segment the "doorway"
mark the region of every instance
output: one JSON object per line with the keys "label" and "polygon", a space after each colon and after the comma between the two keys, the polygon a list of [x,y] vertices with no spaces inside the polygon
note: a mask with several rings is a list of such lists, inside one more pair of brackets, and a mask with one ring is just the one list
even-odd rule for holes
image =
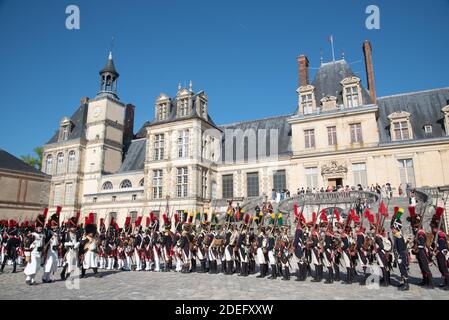
{"label": "doorway", "polygon": [[328,179],[328,185],[334,189],[338,187],[336,186],[343,186],[343,182],[342,178],[331,178],[333,179]]}

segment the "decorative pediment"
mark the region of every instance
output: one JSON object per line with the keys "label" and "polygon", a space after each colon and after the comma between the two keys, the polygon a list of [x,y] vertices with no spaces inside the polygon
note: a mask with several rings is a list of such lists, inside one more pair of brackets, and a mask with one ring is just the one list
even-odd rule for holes
{"label": "decorative pediment", "polygon": [[449,105],[446,106],[442,108],[442,112],[446,114],[447,113],[449,113]]}
{"label": "decorative pediment", "polygon": [[333,96],[325,96],[320,100],[322,109],[322,111],[328,111],[332,110],[337,109],[337,97]]}
{"label": "decorative pediment", "polygon": [[337,161],[331,161],[329,165],[326,165],[322,166],[321,171],[321,175],[332,175],[345,174],[349,171],[348,170],[347,166],[340,164],[339,165]]}
{"label": "decorative pediment", "polygon": [[399,112],[394,112],[389,115],[388,116],[388,117],[390,120],[391,121],[398,119],[409,119],[411,115],[409,112],[403,111],[397,111]]}
{"label": "decorative pediment", "polygon": [[361,80],[360,79],[360,78],[353,76],[352,77],[348,77],[344,79],[340,82],[343,86],[345,86],[353,84],[359,84]]}
{"label": "decorative pediment", "polygon": [[316,88],[312,85],[308,85],[304,86],[300,86],[297,90],[298,93],[303,93],[312,91]]}
{"label": "decorative pediment", "polygon": [[170,99],[169,96],[164,93],[162,93],[157,97],[156,101],[157,101],[160,102],[158,101],[168,100]]}
{"label": "decorative pediment", "polygon": [[185,96],[193,94],[186,88],[183,88],[179,90],[177,94],[177,96]]}

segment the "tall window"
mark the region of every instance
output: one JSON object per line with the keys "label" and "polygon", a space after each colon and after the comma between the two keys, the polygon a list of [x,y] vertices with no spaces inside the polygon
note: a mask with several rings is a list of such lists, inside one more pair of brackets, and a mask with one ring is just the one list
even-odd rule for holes
{"label": "tall window", "polygon": [[157,134],[155,135],[154,146],[154,160],[163,160],[164,158],[164,134]]}
{"label": "tall window", "polygon": [[187,167],[183,167],[181,168],[177,168],[177,183],[176,181],[177,189],[177,195],[179,198],[182,197],[187,197],[188,177],[188,169]]}
{"label": "tall window", "polygon": [[157,117],[159,121],[161,120],[165,120],[167,117],[168,112],[167,107],[167,103],[163,103],[159,105],[158,109],[158,113]]}
{"label": "tall window", "polygon": [[178,146],[178,157],[181,158],[188,157],[189,136],[189,131],[187,130],[181,130],[183,131],[179,131],[178,136],[177,144]]}
{"label": "tall window", "polygon": [[334,126],[332,126],[327,128],[328,136],[328,142],[329,146],[332,146],[337,144],[337,140],[336,127]]}
{"label": "tall window", "polygon": [[66,187],[65,192],[65,205],[73,205],[75,197],[74,196],[74,192],[73,183],[67,183],[65,187]]}
{"label": "tall window", "polygon": [[63,172],[64,157],[63,153],[59,153],[57,156],[57,161],[56,174],[62,174]]}
{"label": "tall window", "polygon": [[351,143],[359,143],[363,141],[362,138],[362,130],[361,123],[357,123],[353,124],[350,124],[350,131],[351,139]]}
{"label": "tall window", "polygon": [[410,139],[409,134],[409,132],[408,121],[401,121],[399,122],[394,122],[393,124],[393,128],[395,136],[395,140],[406,140]]}
{"label": "tall window", "polygon": [[233,175],[231,174],[229,175],[223,175],[222,178],[222,197],[225,199],[232,199],[233,197]]}
{"label": "tall window", "polygon": [[66,125],[62,127],[61,137],[61,141],[62,140],[64,141],[68,139],[69,131],[69,127],[70,126]]}
{"label": "tall window", "polygon": [[162,198],[163,184],[163,170],[159,169],[157,170],[153,170],[153,198],[158,199]]}
{"label": "tall window", "polygon": [[179,116],[187,116],[188,114],[188,99],[183,99],[180,101],[179,112]]}
{"label": "tall window", "polygon": [[207,177],[208,171],[207,169],[202,169],[202,197],[204,198],[208,198],[207,187],[208,181]]}
{"label": "tall window", "polygon": [[352,165],[352,169],[354,176],[354,184],[355,186],[359,184],[363,187],[365,187],[368,185],[367,181],[367,177],[366,164],[364,163],[356,163]]}
{"label": "tall window", "polygon": [[258,172],[253,172],[255,173],[247,173],[247,196],[250,197],[255,197],[259,196],[259,176]]}
{"label": "tall window", "polygon": [[273,177],[273,188],[277,191],[279,192],[285,189],[286,189],[286,171],[284,170],[278,170],[274,172]]}
{"label": "tall window", "polygon": [[317,188],[318,186],[318,171],[317,167],[311,167],[305,169],[306,177],[307,187],[312,188]]}
{"label": "tall window", "polygon": [[410,184],[411,186],[415,186],[415,178],[413,160],[411,159],[400,159],[402,160],[398,160],[400,175],[400,179],[402,184]]}
{"label": "tall window", "polygon": [[359,101],[358,88],[357,86],[353,86],[351,87],[347,87],[345,90],[346,98],[348,105],[349,108],[354,107],[356,107],[360,105]]}
{"label": "tall window", "polygon": [[132,184],[130,180],[126,179],[122,181],[120,185],[120,188],[132,188]]}
{"label": "tall window", "polygon": [[305,148],[315,148],[315,139],[314,130],[312,129],[310,130],[304,130],[305,140]]}
{"label": "tall window", "polygon": [[76,156],[75,151],[71,151],[69,152],[68,163],[68,171],[69,173],[73,173],[76,172]]}
{"label": "tall window", "polygon": [[301,97],[301,104],[303,109],[303,113],[305,114],[309,114],[313,112],[313,103],[312,94],[303,94]]}
{"label": "tall window", "polygon": [[46,158],[46,169],[45,173],[51,175],[52,173],[52,167],[53,159],[52,155],[48,155]]}
{"label": "tall window", "polygon": [[61,205],[61,193],[62,185],[60,184],[56,184],[54,188],[54,194],[53,203],[55,206],[60,205]]}
{"label": "tall window", "polygon": [[111,182],[109,181],[105,181],[107,182],[104,182],[102,186],[102,190],[109,190],[113,189],[113,186]]}

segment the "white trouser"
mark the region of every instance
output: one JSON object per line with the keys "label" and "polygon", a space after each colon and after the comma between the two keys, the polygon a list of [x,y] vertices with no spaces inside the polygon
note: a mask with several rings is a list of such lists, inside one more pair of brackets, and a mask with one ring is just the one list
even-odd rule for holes
{"label": "white trouser", "polygon": [[155,245],[153,248],[153,255],[154,259],[155,267],[154,271],[160,271],[160,258],[158,249]]}
{"label": "white trouser", "polygon": [[260,264],[258,265],[262,264],[266,264],[267,263],[262,248],[258,248],[257,251],[257,262]]}
{"label": "white trouser", "polygon": [[351,263],[351,259],[348,253],[344,251],[342,252],[343,260],[343,264],[346,268],[350,268],[352,267]]}
{"label": "white trouser", "polygon": [[274,255],[274,251],[273,250],[269,250],[268,253],[268,257],[270,265],[276,265],[276,260]]}
{"label": "white trouser", "polygon": [[135,249],[134,254],[134,255],[136,262],[136,271],[141,271],[142,269],[142,265],[139,253],[137,249]]}
{"label": "white trouser", "polygon": [[312,253],[312,263],[315,265],[321,265],[319,254],[319,253],[315,252],[318,250],[313,249],[311,253]]}
{"label": "white trouser", "polygon": [[126,264],[125,269],[129,271],[130,270],[131,270],[132,263],[132,259],[130,255],[129,257],[127,254],[126,259]]}

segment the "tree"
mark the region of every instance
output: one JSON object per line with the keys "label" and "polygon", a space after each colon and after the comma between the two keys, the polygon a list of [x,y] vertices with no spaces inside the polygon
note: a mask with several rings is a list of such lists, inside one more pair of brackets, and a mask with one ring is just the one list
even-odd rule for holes
{"label": "tree", "polygon": [[34,155],[23,155],[20,157],[22,161],[23,161],[29,165],[39,170],[41,170],[42,166],[42,159],[43,151],[43,147],[37,147],[33,149]]}

